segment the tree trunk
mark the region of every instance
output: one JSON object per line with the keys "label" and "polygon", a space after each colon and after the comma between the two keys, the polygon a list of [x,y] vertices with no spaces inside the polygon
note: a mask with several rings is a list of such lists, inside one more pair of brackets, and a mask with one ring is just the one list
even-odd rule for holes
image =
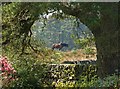
{"label": "tree trunk", "polygon": [[[118,3],[116,2],[108,2],[104,3],[98,3],[97,2],[96,7],[99,7],[97,11],[95,12],[94,13],[95,8],[93,9],[88,10],[81,7],[81,8],[77,9],[76,10],[78,11],[70,10],[72,9],[66,7],[66,10],[64,6],[62,7],[64,8],[63,11],[64,12],[66,13],[77,17],[88,26],[94,35],[95,39],[95,41],[97,49],[97,58],[98,70],[98,74],[101,78],[106,76],[117,72],[118,74],[118,68],[120,72],[120,60],[119,62],[120,54],[120,47],[118,43],[119,41],[120,43],[120,38],[119,33],[120,35],[120,30],[118,20]],[[91,25],[89,25],[89,22],[91,21],[91,23],[94,22],[94,21],[97,16],[97,20],[99,15],[100,17],[100,23],[99,25],[99,21]],[[93,12],[93,16],[89,16],[88,13],[89,14],[88,12],[92,13]],[[84,3],[86,6],[91,4],[91,3]],[[84,10],[84,11],[79,10],[81,9],[82,8]],[[89,21],[90,18],[93,19]],[[83,5],[83,2],[82,4],[80,5]],[[93,4],[95,3],[92,4],[91,5],[95,5]],[[91,9],[92,6],[90,6]],[[85,16],[87,16],[88,14],[88,17]]]}
{"label": "tree trunk", "polygon": [[114,73],[118,73],[118,69],[120,69],[120,63],[119,59],[120,57],[119,52],[120,54],[120,48],[118,44],[118,43],[120,40],[118,34],[119,36],[120,32],[118,21],[118,11],[117,7],[118,8],[117,4],[112,4],[114,3],[105,5],[104,6],[103,10],[102,8],[101,17],[101,23],[99,27],[97,27],[92,31],[95,37],[97,50],[97,58],[98,70],[98,74],[101,78]]}

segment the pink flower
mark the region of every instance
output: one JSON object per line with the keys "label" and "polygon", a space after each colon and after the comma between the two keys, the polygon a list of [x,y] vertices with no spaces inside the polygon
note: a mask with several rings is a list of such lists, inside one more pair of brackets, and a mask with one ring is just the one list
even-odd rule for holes
{"label": "pink flower", "polygon": [[8,64],[6,63],[5,62],[4,67],[8,67]]}
{"label": "pink flower", "polygon": [[7,59],[7,57],[1,57],[0,55],[0,65],[3,65],[0,67],[0,71],[2,71],[2,73],[0,73],[0,74],[3,78],[9,80],[7,81],[11,80],[10,81],[15,79],[11,76],[12,73],[12,75],[16,73],[16,70],[15,70]]}
{"label": "pink flower", "polygon": [[2,71],[2,72],[6,70],[2,67],[1,69],[0,67],[0,71]]}
{"label": "pink flower", "polygon": [[13,73],[16,73],[16,70],[13,70]]}

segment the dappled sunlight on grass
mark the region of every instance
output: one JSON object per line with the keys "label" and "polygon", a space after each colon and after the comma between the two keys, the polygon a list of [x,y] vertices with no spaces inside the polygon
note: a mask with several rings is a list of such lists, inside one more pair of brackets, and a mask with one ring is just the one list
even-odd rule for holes
{"label": "dappled sunlight on grass", "polygon": [[51,63],[49,64],[56,63],[54,64],[58,63],[56,64],[60,63],[60,59],[61,60],[63,56],[62,52],[55,50],[54,51],[50,49],[46,48],[48,49],[42,50],[44,51],[37,53],[39,54],[36,54],[39,59],[44,63]]}
{"label": "dappled sunlight on grass", "polygon": [[88,60],[96,60],[96,51],[95,47],[90,49],[85,48],[87,49],[78,49],[69,51],[65,51],[53,50],[47,48],[42,51],[44,52],[41,52],[38,54],[37,55],[38,58],[46,63],[58,64],[63,62],[64,61],[73,61]]}
{"label": "dappled sunlight on grass", "polygon": [[92,50],[95,52],[93,53],[88,53],[90,54],[85,53],[85,50],[83,49],[76,49],[78,50],[66,51],[68,52],[63,52],[63,60],[61,61],[74,61],[87,60],[96,60],[96,50]]}

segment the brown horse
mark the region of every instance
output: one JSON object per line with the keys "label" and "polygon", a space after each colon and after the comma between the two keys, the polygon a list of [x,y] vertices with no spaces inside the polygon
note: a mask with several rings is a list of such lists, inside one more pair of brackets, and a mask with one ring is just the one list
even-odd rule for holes
{"label": "brown horse", "polygon": [[59,43],[57,44],[53,44],[52,46],[52,50],[54,50],[54,48],[61,50],[63,47],[68,47],[68,44],[64,43]]}

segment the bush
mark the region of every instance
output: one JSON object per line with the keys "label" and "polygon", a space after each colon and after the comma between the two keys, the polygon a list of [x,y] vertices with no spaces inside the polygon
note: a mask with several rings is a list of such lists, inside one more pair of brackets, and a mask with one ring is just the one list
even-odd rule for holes
{"label": "bush", "polygon": [[40,88],[42,85],[39,84],[41,77],[42,79],[42,73],[43,75],[46,70],[44,69],[47,69],[47,65],[41,64],[40,61],[34,58],[29,55],[30,56],[24,55],[23,56],[19,56],[21,57],[15,59],[15,57],[13,58],[11,63],[12,63],[17,72],[16,75],[17,79],[14,81],[12,81],[8,84],[10,85],[4,86],[4,88],[8,88],[11,89],[9,88],[16,89],[20,88],[27,89],[31,89]]}
{"label": "bush", "polygon": [[96,53],[94,49],[90,47],[86,47],[85,49],[84,47],[84,54],[89,55],[94,55]]}
{"label": "bush", "polygon": [[87,76],[80,76],[79,82],[78,80],[75,86],[78,87],[95,87],[93,88],[102,87],[110,87],[117,88],[118,86],[119,79],[117,75],[111,75],[113,76],[108,76],[103,79],[100,78],[95,76],[90,79],[92,80],[88,81],[87,80]]}
{"label": "bush", "polygon": [[0,71],[1,79],[3,87],[7,87],[10,83],[11,82],[15,80],[16,78],[16,71],[12,66],[8,60],[7,57],[2,57],[1,55],[0,60],[0,66],[1,64],[0,69],[1,73]]}
{"label": "bush", "polygon": [[[22,88],[25,89],[34,89],[44,87],[50,87],[61,88],[66,87],[64,88],[71,87],[76,87],[74,88],[81,87],[96,87],[94,88],[101,87],[117,87],[117,83],[120,82],[120,80],[117,75],[107,76],[106,78],[102,79],[101,79],[96,75],[97,69],[95,65],[49,65],[40,63],[40,61],[32,57],[23,55],[17,59],[11,60],[14,62],[13,65],[17,73],[15,71],[15,75],[14,74],[14,70],[12,66],[11,67],[7,66],[8,67],[11,69],[11,72],[7,71],[2,71],[2,73],[4,72],[8,72],[7,78],[9,78],[8,76],[14,75],[14,76],[16,75],[18,77],[13,77],[15,80],[10,81],[9,85],[4,86],[4,88],[8,87],[14,89]],[[6,61],[6,58],[4,58],[2,59]],[[3,62],[4,61],[0,62],[2,64]],[[10,64],[8,61],[6,62]],[[1,70],[3,70],[2,67]],[[4,64],[3,66],[5,66]]]}

